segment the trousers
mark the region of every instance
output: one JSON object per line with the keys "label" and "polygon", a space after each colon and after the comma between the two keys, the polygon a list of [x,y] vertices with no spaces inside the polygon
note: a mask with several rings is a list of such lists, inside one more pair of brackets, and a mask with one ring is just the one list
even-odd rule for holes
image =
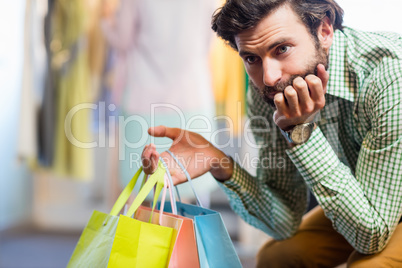
{"label": "trousers", "polygon": [[329,267],[333,268],[341,264],[347,263],[347,267],[356,268],[361,268],[374,267],[378,268],[385,267],[402,267],[402,222],[398,225],[390,240],[384,250],[378,253],[370,255],[365,255],[358,252],[349,244],[343,236],[333,229],[332,223],[325,215],[321,207],[317,206],[304,216],[299,229],[293,237],[285,240],[270,240],[264,244],[257,254],[257,268],[274,267],[283,268],[290,267],[294,268],[301,267]]}

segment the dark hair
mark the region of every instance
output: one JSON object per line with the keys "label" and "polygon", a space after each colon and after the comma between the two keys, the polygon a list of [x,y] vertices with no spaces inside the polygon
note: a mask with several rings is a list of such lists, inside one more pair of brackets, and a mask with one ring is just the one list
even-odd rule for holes
{"label": "dark hair", "polygon": [[264,18],[272,12],[287,3],[299,17],[309,30],[315,39],[317,35],[317,30],[322,20],[327,16],[335,29],[342,29],[343,15],[343,9],[333,0],[228,0],[223,6],[215,11],[212,18],[212,29],[224,40],[232,47],[236,50],[235,36],[240,32],[254,27]]}

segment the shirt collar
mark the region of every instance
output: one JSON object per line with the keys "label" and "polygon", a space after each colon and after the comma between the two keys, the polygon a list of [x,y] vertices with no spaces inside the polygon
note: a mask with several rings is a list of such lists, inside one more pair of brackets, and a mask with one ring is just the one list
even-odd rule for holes
{"label": "shirt collar", "polygon": [[329,67],[328,69],[330,77],[327,86],[327,94],[333,95],[353,102],[356,89],[355,85],[353,72],[351,72],[351,66],[349,66],[347,58],[348,42],[347,33],[347,27],[343,30],[336,30],[334,33],[333,43],[330,49],[329,58]]}

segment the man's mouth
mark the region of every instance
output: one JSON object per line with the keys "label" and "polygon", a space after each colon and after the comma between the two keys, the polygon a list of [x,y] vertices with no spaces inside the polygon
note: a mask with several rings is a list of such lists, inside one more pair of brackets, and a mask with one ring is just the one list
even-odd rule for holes
{"label": "man's mouth", "polygon": [[275,91],[273,92],[269,92],[268,94],[268,98],[272,99],[273,100],[276,94],[280,93],[280,91]]}

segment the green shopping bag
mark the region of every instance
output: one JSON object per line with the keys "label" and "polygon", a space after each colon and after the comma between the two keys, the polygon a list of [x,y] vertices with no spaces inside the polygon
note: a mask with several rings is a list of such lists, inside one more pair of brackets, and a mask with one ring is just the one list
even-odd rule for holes
{"label": "green shopping bag", "polygon": [[108,214],[95,210],[83,231],[75,248],[67,266],[69,268],[81,267],[85,268],[90,267],[106,267],[108,262],[113,243],[114,238],[119,219],[118,214],[122,209],[127,201],[142,171],[142,166],[136,173],[119,196],[110,213]]}
{"label": "green shopping bag", "polygon": [[163,187],[165,188],[164,195],[166,195],[166,189],[164,176],[166,171],[161,162],[159,160],[158,168],[155,173],[151,175],[147,181],[143,186],[127,212],[127,216],[121,215],[117,227],[109,260],[108,267],[113,268],[130,267],[145,268],[162,268],[167,267],[174,247],[177,236],[177,230],[179,226],[172,228],[159,225],[158,219],[152,217],[148,222],[141,221],[132,217],[156,183],[154,202],[154,207]]}

